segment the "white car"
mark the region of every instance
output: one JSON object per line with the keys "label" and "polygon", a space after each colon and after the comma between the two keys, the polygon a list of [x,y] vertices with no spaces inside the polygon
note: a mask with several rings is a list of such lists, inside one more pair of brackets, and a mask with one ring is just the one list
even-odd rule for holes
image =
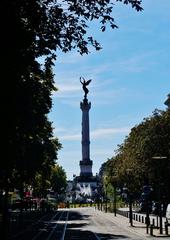
{"label": "white car", "polygon": [[166,214],[166,219],[169,226],[170,224],[170,204],[167,205]]}

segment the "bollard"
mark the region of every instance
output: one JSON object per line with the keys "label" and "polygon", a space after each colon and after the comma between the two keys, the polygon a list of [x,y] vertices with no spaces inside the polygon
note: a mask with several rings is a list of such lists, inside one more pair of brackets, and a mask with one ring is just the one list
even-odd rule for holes
{"label": "bollard", "polygon": [[158,214],[156,217],[157,225],[157,229],[159,229],[159,225]]}
{"label": "bollard", "polygon": [[165,222],[165,234],[168,235],[168,224],[169,223]]}
{"label": "bollard", "polygon": [[155,219],[152,219],[152,223],[154,227],[155,225]]}
{"label": "bollard", "polygon": [[146,228],[146,232],[148,235],[149,230],[149,226],[152,225],[152,226],[154,225],[150,224],[150,219],[147,215],[147,217],[145,217]]}
{"label": "bollard", "polygon": [[144,216],[142,216],[142,223],[144,223]]}
{"label": "bollard", "polygon": [[150,226],[150,235],[153,236],[153,229],[154,227],[152,223]]}

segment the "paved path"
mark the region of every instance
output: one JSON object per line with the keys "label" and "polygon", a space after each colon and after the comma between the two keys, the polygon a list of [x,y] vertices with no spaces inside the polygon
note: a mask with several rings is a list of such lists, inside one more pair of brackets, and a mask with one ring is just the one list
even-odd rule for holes
{"label": "paved path", "polygon": [[[98,214],[101,214],[99,215],[104,217],[102,218],[107,218],[116,225],[120,226],[122,230],[125,229],[133,234],[133,233],[141,237],[141,239],[148,239],[153,240],[157,239],[161,240],[166,239],[170,240],[170,234],[169,236],[165,235],[165,232],[163,228],[164,234],[159,234],[159,229],[154,229],[153,232],[154,236],[150,236],[152,235],[146,233],[146,224],[133,220],[133,227],[131,227],[129,223],[129,219],[125,217],[118,214],[117,213],[116,218],[113,213],[107,213],[101,212],[97,210],[96,210]],[[149,231],[150,233],[150,228]],[[170,229],[169,230],[170,232]]]}
{"label": "paved path", "polygon": [[[116,240],[145,240],[149,239],[152,240],[156,238],[146,234],[146,228],[145,224],[134,221],[134,227],[130,227],[128,218],[118,215],[115,217],[113,213],[105,213],[90,207],[86,208],[79,208],[65,209],[61,209],[55,212],[51,215],[41,219],[20,233],[12,237],[11,240]],[[155,232],[157,236],[160,240],[164,239],[168,239],[170,240],[170,236],[159,236],[157,232]]]}

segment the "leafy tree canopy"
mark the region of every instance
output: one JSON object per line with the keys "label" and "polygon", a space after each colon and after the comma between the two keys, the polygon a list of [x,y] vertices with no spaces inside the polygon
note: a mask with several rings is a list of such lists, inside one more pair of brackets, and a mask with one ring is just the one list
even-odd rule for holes
{"label": "leafy tree canopy", "polygon": [[51,177],[51,188],[58,194],[64,193],[67,185],[66,176],[66,174],[63,168],[57,164],[52,168]]}
{"label": "leafy tree canopy", "polygon": [[122,145],[119,145],[115,157],[105,163],[105,173],[109,175],[111,180],[113,175],[114,177],[115,171],[118,178],[120,186],[130,181],[131,188],[135,192],[142,188],[143,185],[149,182],[153,187],[156,193],[159,185],[162,189],[162,194],[164,194],[165,199],[170,199],[168,182],[170,181],[170,115],[170,110],[165,111],[155,110],[152,116],[146,118],[138,125],[132,128],[130,134],[125,139]]}
{"label": "leafy tree canopy", "polygon": [[81,54],[88,53],[88,45],[91,44],[98,50],[101,48],[98,42],[91,36],[87,35],[88,22],[96,19],[100,21],[102,31],[104,32],[108,23],[114,30],[117,26],[112,15],[114,4],[119,1],[130,5],[138,11],[142,11],[141,0],[119,0],[115,1],[103,0],[92,0],[88,1],[82,0],[65,0],[61,1],[53,0],[29,0],[15,1],[7,0],[5,3],[8,15],[10,19],[8,27],[8,34],[13,35],[13,41],[9,44],[10,51],[14,52],[20,57],[25,59],[25,63],[34,57],[38,57],[44,55],[50,55],[54,58],[54,51],[59,49],[65,52],[70,51],[76,47]]}
{"label": "leafy tree canopy", "polygon": [[[2,3],[2,8],[5,12],[4,25],[4,31],[2,35],[3,56],[2,67],[6,85],[6,91],[3,91],[3,96],[5,100],[4,109],[1,110],[4,117],[6,129],[4,140],[5,147],[9,150],[5,154],[6,158],[0,163],[1,172],[5,177],[2,184],[3,185],[7,179],[10,179],[14,172],[23,178],[21,182],[26,180],[32,171],[33,177],[42,165],[50,151],[54,146],[51,140],[53,136],[52,123],[50,123],[47,116],[50,111],[52,106],[51,93],[55,90],[52,70],[53,61],[55,57],[56,50],[60,50],[66,52],[76,48],[82,54],[89,52],[88,48],[91,44],[98,51],[101,47],[99,43],[87,34],[88,25],[89,21],[98,20],[101,30],[105,31],[107,25],[114,29],[116,26],[112,12],[114,5],[117,1],[131,5],[136,11],[142,11],[141,0],[119,0],[115,1],[103,0],[82,1],[74,0],[65,0],[61,1],[53,0],[21,0],[17,1],[7,0]],[[38,58],[45,57],[41,64]],[[13,113],[16,117],[16,125],[14,124]],[[55,154],[52,155],[55,159]]]}

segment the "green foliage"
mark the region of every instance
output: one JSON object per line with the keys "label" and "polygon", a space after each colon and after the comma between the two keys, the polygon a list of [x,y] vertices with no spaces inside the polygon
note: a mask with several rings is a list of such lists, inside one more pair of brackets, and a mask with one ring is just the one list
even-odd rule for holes
{"label": "green foliage", "polygon": [[[152,116],[144,119],[139,125],[132,128],[130,134],[125,139],[122,145],[119,145],[116,152],[116,156],[109,160],[105,164],[105,169],[104,174],[107,174],[110,179],[111,183],[115,175],[117,176],[118,185],[122,186],[126,183],[134,192],[138,192],[146,182],[150,183],[154,189],[155,193],[155,198],[157,198],[156,193],[161,184],[161,190],[163,195],[165,199],[170,200],[170,191],[169,187],[167,183],[170,182],[170,110],[164,111],[155,110]],[[162,159],[154,159],[155,155],[157,157],[166,157]],[[126,171],[130,168],[130,172]]]}
{"label": "green foliage", "polygon": [[32,184],[33,188],[33,195],[36,196],[44,198],[46,197],[47,191],[50,187],[50,182],[48,178],[47,180],[47,176],[45,176],[37,172],[35,176],[34,181]]}
{"label": "green foliage", "polygon": [[65,190],[67,185],[66,176],[66,174],[63,168],[57,164],[54,164],[48,165],[47,166],[48,160],[46,164],[44,161],[44,164],[40,170],[36,174],[32,182],[32,184],[34,191],[34,195],[37,196],[42,197],[46,197],[46,195],[49,189],[53,190],[55,193],[59,194],[64,193]]}
{"label": "green foliage", "polygon": [[[92,36],[88,36],[87,32],[89,20],[90,21],[98,20],[102,31],[106,30],[106,25],[110,25],[113,29],[117,27],[112,14],[114,5],[111,1],[105,0],[101,1],[91,0],[93,1],[77,0],[66,0],[62,1],[50,0],[46,1],[38,0],[37,1],[33,0],[28,1],[26,0],[14,2],[15,1],[6,0],[5,6],[9,15],[9,22],[8,26],[9,32],[14,38],[10,47],[10,50],[16,54],[21,58],[24,58],[26,65],[36,57],[45,55],[54,58],[54,51],[59,49],[65,52],[69,51],[75,48],[82,54],[84,53],[88,53],[88,44],[93,45],[98,50],[101,48],[99,44]],[[125,4],[129,4],[138,11],[142,11],[141,1],[137,0],[118,0]]]}
{"label": "green foliage", "polygon": [[[5,87],[2,93],[4,103],[1,114],[4,118],[4,125],[5,133],[3,137],[4,147],[2,153],[5,157],[0,164],[0,172],[3,177],[0,181],[1,188],[5,188],[8,184],[11,188],[14,179],[20,184],[32,182],[36,175],[42,167],[44,173],[45,164],[51,166],[57,158],[57,152],[60,147],[58,140],[54,141],[52,123],[47,118],[52,106],[51,93],[55,91],[52,66],[56,57],[55,51],[59,50],[66,52],[76,48],[81,54],[88,53],[90,44],[98,51],[101,47],[99,43],[87,34],[88,25],[89,21],[96,20],[100,23],[101,30],[104,31],[108,23],[112,29],[117,27],[112,16],[112,10],[114,5],[109,0],[99,1],[87,1],[67,0],[63,1],[49,0],[29,0],[15,1],[7,0],[2,3],[2,8],[5,12],[5,15],[2,32],[2,70],[1,74],[4,78]],[[140,1],[125,0],[123,4],[129,4],[138,11],[142,10]],[[16,121],[14,121],[14,116],[16,116]]]}
{"label": "green foliage", "polygon": [[67,184],[66,175],[66,174],[63,168],[57,164],[52,168],[51,176],[51,180],[50,178],[51,184],[51,188],[58,194],[64,193],[66,189]]}

